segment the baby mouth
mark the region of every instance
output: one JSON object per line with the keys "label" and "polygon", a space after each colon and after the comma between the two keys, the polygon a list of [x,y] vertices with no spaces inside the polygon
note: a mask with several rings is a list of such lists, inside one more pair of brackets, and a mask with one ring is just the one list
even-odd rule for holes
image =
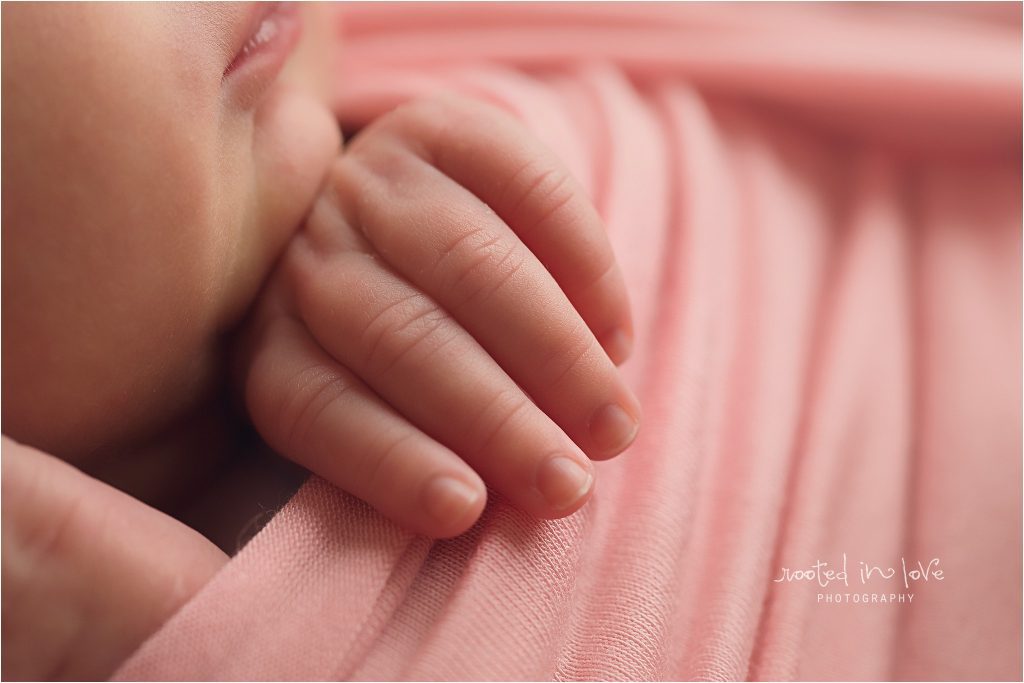
{"label": "baby mouth", "polygon": [[301,31],[301,19],[298,12],[299,8],[297,3],[281,2],[257,3],[250,21],[253,27],[248,38],[238,51],[223,73],[225,78],[237,72],[248,71],[258,71],[265,79],[274,77],[297,42]]}
{"label": "baby mouth", "polygon": [[257,32],[249,39],[240,52],[240,57],[244,57],[259,46],[267,42],[277,35],[279,30],[273,16],[263,19],[259,25]]}

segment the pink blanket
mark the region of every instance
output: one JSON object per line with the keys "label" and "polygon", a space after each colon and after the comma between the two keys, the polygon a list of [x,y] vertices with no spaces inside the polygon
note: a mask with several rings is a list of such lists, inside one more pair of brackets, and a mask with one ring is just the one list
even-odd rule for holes
{"label": "pink blanket", "polygon": [[446,87],[497,102],[518,115],[570,164],[604,215],[633,296],[638,348],[625,369],[646,410],[641,436],[627,454],[598,466],[597,495],[581,512],[559,522],[530,519],[494,494],[481,522],[461,538],[435,543],[400,530],[358,501],[314,478],[224,570],[121,668],[118,678],[209,679],[1021,679],[1021,6],[774,5],[345,5],[341,11],[336,107],[347,127],[358,126],[408,98]]}

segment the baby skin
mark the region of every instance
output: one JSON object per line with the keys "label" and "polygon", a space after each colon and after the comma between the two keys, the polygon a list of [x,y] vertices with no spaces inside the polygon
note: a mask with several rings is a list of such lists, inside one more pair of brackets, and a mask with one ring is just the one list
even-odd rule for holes
{"label": "baby skin", "polygon": [[[371,504],[403,527],[436,538],[457,536],[478,520],[490,489],[537,518],[561,518],[583,507],[596,484],[592,461],[617,455],[636,437],[641,409],[616,368],[629,354],[633,334],[626,292],[598,214],[562,164],[511,116],[482,102],[450,95],[406,104],[370,124],[342,149],[336,120],[301,82],[278,77],[298,34],[296,7],[237,3],[28,3],[3,5],[3,458],[3,679],[103,679],[226,563],[242,521],[270,498],[254,484],[255,457],[246,440],[253,425],[271,449]],[[233,411],[232,392],[244,406],[244,416]],[[260,30],[269,15],[277,29]]]}
{"label": "baby skin", "polygon": [[615,366],[629,355],[632,333],[625,287],[597,212],[561,163],[509,115],[477,101],[450,96],[405,104],[363,130],[336,160],[303,228],[288,245],[246,328],[239,371],[248,410],[257,429],[274,449],[364,500],[405,527],[436,538],[462,534],[478,518],[486,501],[485,484],[534,516],[557,519],[584,505],[595,484],[592,462],[617,455],[633,441],[639,427],[640,407]]}

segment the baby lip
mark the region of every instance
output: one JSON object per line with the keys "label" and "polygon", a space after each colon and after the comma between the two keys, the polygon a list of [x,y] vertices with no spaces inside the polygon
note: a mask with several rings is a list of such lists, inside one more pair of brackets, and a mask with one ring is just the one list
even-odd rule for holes
{"label": "baby lip", "polygon": [[[247,24],[247,31],[236,53],[224,71],[224,78],[239,70],[250,58],[264,51],[273,51],[275,43],[287,40],[295,33],[295,26],[299,23],[298,8],[295,3],[270,2],[257,4]],[[286,51],[290,51],[290,46],[285,46]]]}
{"label": "baby lip", "polygon": [[238,63],[267,15],[273,12],[277,3],[254,3],[249,3],[243,17],[240,17],[239,24],[234,30],[232,44],[234,48],[234,53],[224,71],[225,76],[236,68]]}
{"label": "baby lip", "polygon": [[243,46],[239,55],[245,55],[260,45],[265,43],[272,39],[278,33],[278,27],[271,16],[262,20],[257,30],[253,35]]}

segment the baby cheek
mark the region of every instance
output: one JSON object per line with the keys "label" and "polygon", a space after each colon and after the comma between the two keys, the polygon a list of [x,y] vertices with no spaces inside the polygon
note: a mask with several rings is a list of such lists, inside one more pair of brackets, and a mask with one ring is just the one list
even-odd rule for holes
{"label": "baby cheek", "polygon": [[[39,289],[36,309],[46,315],[26,311],[22,317],[30,319],[21,340],[47,339],[45,346],[26,344],[20,355],[30,362],[11,364],[20,370],[5,378],[4,389],[19,397],[12,409],[23,413],[13,423],[26,425],[26,440],[73,460],[90,450],[146,437],[203,399],[215,384],[221,372],[218,344],[224,284],[230,276],[230,225],[224,226],[231,203],[217,199],[216,180],[202,163],[187,160],[181,151],[163,154],[161,169],[122,175],[116,190],[103,196],[125,198],[104,214],[99,206],[92,209],[93,220],[79,226],[76,252],[50,261],[61,266],[49,285]],[[67,417],[57,425],[46,417],[55,413]]]}
{"label": "baby cheek", "polygon": [[[215,78],[209,86],[174,68],[178,62],[163,53],[137,60],[143,50],[159,48],[161,31],[132,28],[135,40],[104,41],[127,13],[112,7],[88,31],[79,26],[93,10],[77,9],[68,18],[66,49],[22,56],[23,79],[8,81],[6,43],[4,93],[21,83],[24,96],[4,113],[4,131],[17,130],[4,154],[5,167],[3,321],[15,333],[4,337],[4,428],[12,436],[67,457],[150,433],[195,403],[219,375],[218,340],[225,327],[229,283],[237,277],[235,254],[241,246],[246,218],[246,187],[254,182],[250,146],[244,128],[231,140],[223,136]],[[91,60],[57,58],[72,54],[93,54]],[[7,174],[9,162],[19,171]]]}

